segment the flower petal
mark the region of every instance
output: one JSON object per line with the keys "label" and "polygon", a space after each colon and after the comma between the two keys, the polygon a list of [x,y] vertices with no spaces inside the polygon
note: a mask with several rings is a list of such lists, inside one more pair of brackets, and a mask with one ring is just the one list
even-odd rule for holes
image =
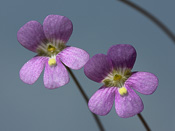
{"label": "flower petal", "polygon": [[58,54],[58,56],[65,65],[71,68],[76,70],[82,68],[86,63],[89,59],[89,54],[85,51],[81,49],[74,47],[68,47],[66,48]]}
{"label": "flower petal", "polygon": [[45,57],[38,56],[34,57],[26,63],[25,63],[21,69],[19,75],[20,73],[20,77],[22,81],[28,84],[33,84],[39,77],[44,67],[44,65],[48,58],[46,57]]}
{"label": "flower petal", "polygon": [[132,69],[136,59],[136,51],[134,47],[128,44],[117,44],[119,45],[115,45],[111,47],[108,51],[107,55],[111,58],[114,68],[127,68]]}
{"label": "flower petal", "polygon": [[68,73],[66,69],[63,64],[58,60],[60,59],[57,59],[57,65],[55,66],[49,66],[49,65],[47,61],[44,73],[44,84],[46,88],[53,89],[57,88],[66,84],[69,82],[69,78]]}
{"label": "flower petal", "polygon": [[113,105],[115,93],[116,87],[101,87],[100,89],[96,91],[94,95],[90,98],[88,105],[89,109],[94,113],[99,115],[103,115],[101,116],[108,114],[110,111]]}
{"label": "flower petal", "polygon": [[148,95],[154,93],[154,92],[157,88],[158,84],[158,79],[154,74],[147,72],[136,72],[138,73],[134,73],[132,76],[131,75],[125,83],[125,85],[129,85],[127,86],[131,87],[137,91],[143,94]]}
{"label": "flower petal", "polygon": [[103,54],[97,54],[91,58],[85,65],[84,68],[84,72],[87,77],[92,80],[97,82],[101,82],[112,70],[112,63],[110,59],[108,58],[109,57]]}
{"label": "flower petal", "polygon": [[125,86],[125,87],[127,90],[127,94],[123,96],[120,95],[118,91],[119,90],[116,90],[115,97],[115,105],[116,113],[120,116],[118,117],[126,118],[131,117],[139,113],[143,110],[144,106],[140,97],[129,87]]}
{"label": "flower petal", "polygon": [[29,22],[25,24],[25,25],[20,28],[17,34],[17,38],[20,44],[26,48],[34,52],[36,52],[36,49],[40,44],[45,42],[46,40],[46,38],[44,34],[42,25],[39,22],[35,21],[29,21]]}
{"label": "flower petal", "polygon": [[48,39],[53,42],[55,40],[57,40],[59,43],[60,41],[66,43],[71,35],[73,30],[73,26],[72,23],[67,17],[58,15],[48,15],[45,19],[43,23],[44,32],[47,38]]}

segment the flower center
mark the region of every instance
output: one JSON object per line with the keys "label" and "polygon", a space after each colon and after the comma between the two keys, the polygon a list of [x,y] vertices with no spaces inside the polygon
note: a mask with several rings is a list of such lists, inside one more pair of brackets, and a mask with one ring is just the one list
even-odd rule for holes
{"label": "flower center", "polygon": [[57,64],[56,61],[56,55],[60,52],[65,48],[66,48],[65,43],[66,42],[60,41],[52,41],[54,42],[50,42],[46,44],[43,43],[38,46],[37,51],[37,52],[39,56],[44,56],[49,57],[48,63],[50,67],[52,67],[56,65]]}
{"label": "flower center", "polygon": [[52,53],[56,51],[56,47],[55,47],[52,45],[48,45],[47,50],[48,52]]}
{"label": "flower center", "polygon": [[37,52],[39,56],[46,56],[51,57],[56,55],[60,52],[65,48],[66,48],[65,43],[63,42],[58,43],[54,42],[56,43],[52,42],[53,43],[50,42],[46,44],[40,44],[37,49]]}
{"label": "flower center", "polygon": [[131,76],[131,72],[130,69],[123,69],[125,68],[121,69],[114,70],[110,73],[109,73],[107,77],[102,81],[106,87],[117,87],[124,91],[124,87],[123,89],[125,81]]}
{"label": "flower center", "polygon": [[122,76],[118,74],[116,74],[113,78],[114,81],[120,81],[122,78]]}

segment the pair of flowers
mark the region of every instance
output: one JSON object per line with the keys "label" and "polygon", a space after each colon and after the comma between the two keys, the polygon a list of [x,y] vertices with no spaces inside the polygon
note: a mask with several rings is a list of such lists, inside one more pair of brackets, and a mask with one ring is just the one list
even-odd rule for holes
{"label": "pair of flowers", "polygon": [[112,46],[108,51],[107,55],[102,54],[98,54],[94,56],[89,60],[89,54],[85,51],[76,47],[66,46],[68,40],[72,33],[73,29],[72,22],[66,17],[58,15],[50,15],[45,18],[42,26],[39,22],[35,21],[30,21],[20,28],[17,34],[17,36],[19,43],[26,48],[38,54],[30,60],[21,68],[20,73],[20,77],[22,81],[28,84],[33,84],[38,78],[45,66],[44,77],[44,84],[46,88],[53,89],[57,88],[66,84],[69,82],[69,78],[68,73],[64,65],[72,69],[78,70],[84,66],[84,71],[86,76],[92,80],[96,82],[103,83],[103,85],[90,99],[88,105],[90,110],[94,113],[100,115],[104,115],[108,114],[112,107],[115,98],[115,107],[117,114],[121,117],[125,118],[133,116],[139,113],[143,110],[143,104],[141,98],[132,90],[134,89],[139,92],[143,94],[152,94],[156,89],[158,85],[158,80],[156,76],[150,73],[146,72],[131,72],[136,59],[136,50],[131,45],[125,44],[121,44]]}

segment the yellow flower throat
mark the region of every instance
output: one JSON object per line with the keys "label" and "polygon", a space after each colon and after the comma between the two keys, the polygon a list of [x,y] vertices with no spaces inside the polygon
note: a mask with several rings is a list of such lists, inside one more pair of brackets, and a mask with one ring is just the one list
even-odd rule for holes
{"label": "yellow flower throat", "polygon": [[127,90],[124,85],[125,81],[131,76],[131,72],[130,69],[117,69],[119,70],[114,70],[110,73],[109,74],[106,78],[102,81],[106,87],[117,87],[118,89],[119,94],[122,96],[126,94],[127,94]]}
{"label": "yellow flower throat", "polygon": [[44,56],[49,57],[48,63],[51,67],[56,65],[57,64],[56,61],[56,55],[60,52],[65,48],[66,48],[65,44],[62,42],[58,43],[54,43],[55,42],[51,43],[43,44],[39,45],[39,48],[38,46],[37,50],[39,56]]}

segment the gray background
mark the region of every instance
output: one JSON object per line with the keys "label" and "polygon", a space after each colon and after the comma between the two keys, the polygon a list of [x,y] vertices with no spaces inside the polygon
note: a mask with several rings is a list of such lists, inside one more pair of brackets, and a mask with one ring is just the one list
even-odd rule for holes
{"label": "gray background", "polygon": [[[97,125],[91,115],[83,98],[72,80],[66,85],[54,90],[49,90],[44,87],[43,80],[43,73],[35,84],[29,85],[22,82],[19,77],[19,71],[23,64],[36,55],[22,47],[18,42],[16,36],[18,29],[30,20],[35,20],[42,23],[45,17],[50,14],[57,14],[66,16],[73,22],[74,28],[72,36],[67,44],[73,46],[81,48],[89,52],[91,57],[98,53],[106,53],[109,47],[115,44],[132,44],[136,49],[138,54],[136,62],[133,70],[151,72],[157,75],[159,79],[159,85],[157,91],[151,95],[145,95],[139,94],[143,100],[145,108],[142,114],[152,129],[154,131],[171,131],[175,130],[175,88],[174,84],[175,78],[175,45],[167,35],[148,19],[133,9],[115,0],[65,0],[13,0],[1,0],[0,3],[0,82],[0,131],[88,131],[98,131]],[[142,1],[132,1],[148,10],[163,22],[173,31],[175,31],[175,21],[174,12],[175,1],[171,0],[167,1],[163,0],[155,1],[148,0]],[[115,112],[114,106],[109,114],[100,118],[104,126],[107,131],[140,131],[145,130],[142,124],[136,116],[127,119],[119,118]],[[83,69],[74,72],[89,97],[102,85],[89,80],[84,74]]]}

